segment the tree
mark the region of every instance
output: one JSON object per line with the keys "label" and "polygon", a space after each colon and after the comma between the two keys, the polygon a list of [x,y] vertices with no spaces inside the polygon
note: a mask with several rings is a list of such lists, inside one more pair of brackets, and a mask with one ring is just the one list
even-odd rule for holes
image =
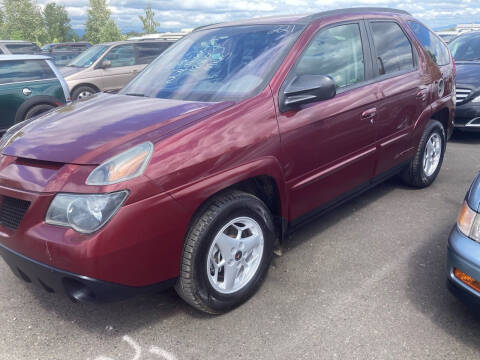
{"label": "tree", "polygon": [[93,43],[121,40],[122,36],[121,32],[111,17],[111,12],[108,8],[105,0],[90,0],[86,24],[85,39]]}
{"label": "tree", "polygon": [[43,11],[48,38],[48,42],[63,42],[67,41],[68,36],[70,29],[71,31],[70,19],[64,5],[58,5],[53,2],[46,5]]}
{"label": "tree", "polygon": [[156,33],[156,27],[160,25],[160,23],[155,21],[155,13],[152,9],[150,4],[149,3],[145,9],[145,16],[139,16],[139,19],[142,21],[143,25],[143,29],[144,33],[149,34]]}
{"label": "tree", "polygon": [[27,40],[41,44],[46,40],[47,34],[42,12],[39,6],[32,0],[3,0],[3,5],[1,9],[3,18],[3,30],[2,37],[15,40]]}
{"label": "tree", "polygon": [[4,14],[1,8],[0,11],[0,39],[3,39],[4,37]]}

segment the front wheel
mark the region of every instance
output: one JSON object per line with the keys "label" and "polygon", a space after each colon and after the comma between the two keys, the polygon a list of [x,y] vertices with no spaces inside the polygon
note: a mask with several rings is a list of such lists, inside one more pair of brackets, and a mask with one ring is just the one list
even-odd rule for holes
{"label": "front wheel", "polygon": [[30,109],[27,112],[24,118],[24,120],[27,120],[37,116],[48,111],[49,111],[56,107],[50,104],[40,104],[34,106]]}
{"label": "front wheel", "polygon": [[182,256],[181,271],[176,290],[185,301],[199,310],[204,312],[216,314],[225,312],[239,305],[252,296],[265,276],[272,258],[274,239],[274,230],[272,218],[269,210],[263,202],[253,195],[237,191],[232,191],[221,196],[214,198],[203,210],[192,224],[186,238]]}
{"label": "front wheel", "polygon": [[432,184],[440,171],[443,161],[444,155],[446,148],[446,138],[445,131],[441,123],[435,120],[430,120],[425,129],[423,134],[416,154],[402,174],[402,178],[408,185],[421,188],[426,187]]}

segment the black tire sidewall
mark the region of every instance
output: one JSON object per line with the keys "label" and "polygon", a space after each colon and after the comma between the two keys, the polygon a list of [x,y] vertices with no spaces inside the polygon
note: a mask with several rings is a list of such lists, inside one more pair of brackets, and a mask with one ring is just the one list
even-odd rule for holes
{"label": "black tire sidewall", "polygon": [[26,112],[24,119],[25,120],[35,117],[41,114],[51,110],[55,108],[55,106],[48,104],[40,104],[34,106]]}
{"label": "black tire sidewall", "polygon": [[[217,311],[223,312],[239,305],[248,299],[257,289],[260,285],[267,271],[271,261],[273,253],[274,239],[273,221],[269,212],[265,205],[260,200],[250,199],[237,199],[226,206],[211,223],[201,239],[194,262],[194,271],[196,283],[196,288],[198,295],[207,306]],[[235,293],[229,294],[222,294],[215,290],[210,283],[207,273],[207,264],[208,252],[216,234],[230,221],[238,217],[249,217],[255,220],[260,226],[263,232],[264,240],[264,246],[261,263],[255,275],[245,287]]]}
{"label": "black tire sidewall", "polygon": [[[446,148],[446,139],[445,132],[442,125],[438,121],[433,121],[429,123],[429,124],[425,132],[426,135],[423,139],[421,145],[420,160],[419,164],[420,168],[419,170],[420,174],[420,180],[423,185],[427,186],[431,184],[435,180],[438,175],[440,171],[442,166]],[[437,133],[440,137],[442,142],[441,153],[440,159],[437,167],[435,171],[432,175],[428,176],[426,174],[423,166],[423,162],[427,144],[429,140],[433,133]]]}

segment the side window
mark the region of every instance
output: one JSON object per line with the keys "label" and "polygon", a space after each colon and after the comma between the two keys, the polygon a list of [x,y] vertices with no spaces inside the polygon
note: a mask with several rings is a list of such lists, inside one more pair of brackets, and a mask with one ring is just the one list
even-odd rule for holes
{"label": "side window", "polygon": [[412,46],[409,40],[403,31],[397,23],[384,21],[386,22],[372,22],[370,23],[377,60],[379,75],[389,74],[402,71],[414,70],[415,65]]}
{"label": "side window", "polygon": [[0,55],[5,53],[3,51],[0,47]]}
{"label": "side window", "polygon": [[154,42],[150,43],[136,43],[137,53],[137,64],[149,64],[172,44],[168,42]]}
{"label": "side window", "polygon": [[0,84],[38,80],[43,80],[56,78],[55,74],[47,63],[43,60],[17,60],[15,61],[0,61]]}
{"label": "side window", "polygon": [[361,82],[365,80],[365,71],[364,58],[360,28],[358,24],[348,24],[337,26],[320,31],[314,38],[306,50],[297,64],[295,70],[295,75],[327,75],[333,78],[336,84],[337,88],[343,88]]}
{"label": "side window", "polygon": [[450,62],[450,56],[446,45],[434,34],[427,28],[421,24],[415,21],[409,21],[409,25],[416,37],[420,43],[429,54],[434,62],[438,65],[448,65]]}
{"label": "side window", "polygon": [[112,68],[116,67],[120,67],[129,66],[135,65],[135,61],[134,46],[130,44],[126,45],[121,45],[117,46],[110,50],[108,54],[104,57],[103,61],[110,61]]}

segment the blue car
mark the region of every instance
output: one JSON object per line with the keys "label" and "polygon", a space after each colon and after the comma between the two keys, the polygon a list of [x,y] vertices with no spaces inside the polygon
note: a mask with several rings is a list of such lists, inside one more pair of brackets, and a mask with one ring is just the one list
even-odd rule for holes
{"label": "blue car", "polygon": [[480,173],[474,181],[467,194],[456,225],[450,235],[448,246],[448,280],[449,289],[458,297],[471,305],[476,305],[480,310],[480,203]]}

